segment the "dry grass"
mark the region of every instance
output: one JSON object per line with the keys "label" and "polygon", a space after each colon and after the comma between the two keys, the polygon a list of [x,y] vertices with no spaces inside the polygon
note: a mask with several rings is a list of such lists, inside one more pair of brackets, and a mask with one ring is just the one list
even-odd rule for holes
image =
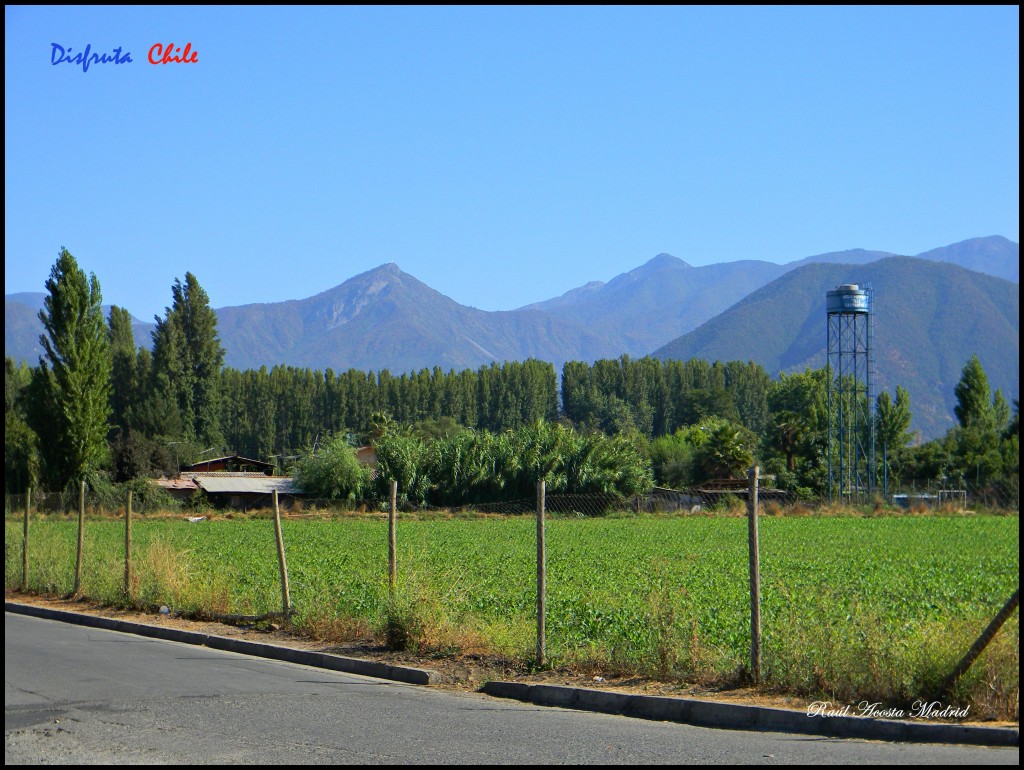
{"label": "dry grass", "polygon": [[202,574],[196,569],[188,552],[174,547],[168,540],[156,539],[147,546],[144,558],[136,561],[134,605],[147,609],[163,606],[174,607],[176,611],[197,616],[212,616],[228,614],[231,610],[231,585],[229,577],[224,574]]}
{"label": "dry grass", "polygon": [[369,639],[373,638],[373,632],[370,626],[364,620],[340,616],[330,617],[318,614],[309,614],[302,617],[295,625],[296,629],[306,634],[315,642],[340,643]]}

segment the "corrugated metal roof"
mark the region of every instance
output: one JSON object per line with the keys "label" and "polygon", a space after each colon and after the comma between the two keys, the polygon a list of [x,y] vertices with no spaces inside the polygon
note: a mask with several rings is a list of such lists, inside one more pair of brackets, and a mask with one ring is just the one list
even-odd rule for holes
{"label": "corrugated metal roof", "polygon": [[197,487],[192,478],[186,478],[174,479],[162,478],[154,481],[158,486],[168,490],[188,490],[195,491]]}
{"label": "corrugated metal roof", "polygon": [[294,480],[289,477],[266,477],[208,476],[195,477],[194,482],[207,493],[271,494],[275,489],[281,494],[301,494],[301,490],[294,484]]}

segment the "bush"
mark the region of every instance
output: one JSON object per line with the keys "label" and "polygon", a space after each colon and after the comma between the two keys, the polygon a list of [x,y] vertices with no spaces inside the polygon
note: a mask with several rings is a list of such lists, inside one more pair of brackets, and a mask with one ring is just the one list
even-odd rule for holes
{"label": "bush", "polygon": [[297,463],[296,483],[309,497],[336,500],[340,499],[355,500],[363,496],[369,481],[369,471],[359,461],[354,450],[343,436],[337,436],[327,441],[315,454],[311,452]]}
{"label": "bush", "polygon": [[391,479],[397,482],[398,498],[400,504],[420,505],[425,503],[431,486],[429,475],[429,456],[422,439],[405,432],[392,430],[374,440],[374,447],[377,453],[378,469],[376,485],[378,496],[382,499],[388,499]]}
{"label": "bush", "polygon": [[679,429],[675,434],[660,436],[652,441],[650,447],[651,464],[657,481],[661,486],[677,489],[691,485],[693,476],[693,447],[687,440],[685,431]]}
{"label": "bush", "polygon": [[178,510],[182,505],[170,493],[148,480],[137,478],[119,485],[121,504],[126,506],[128,490],[132,492],[133,513],[148,513],[160,511],[171,511]]}
{"label": "bush", "polygon": [[608,437],[601,433],[583,434],[558,424],[539,421],[501,434],[466,432],[435,442],[429,449],[432,500],[439,504],[483,503],[534,497],[537,480],[545,480],[549,494],[600,494],[621,498],[650,491],[653,481],[647,462],[631,441],[623,437]]}

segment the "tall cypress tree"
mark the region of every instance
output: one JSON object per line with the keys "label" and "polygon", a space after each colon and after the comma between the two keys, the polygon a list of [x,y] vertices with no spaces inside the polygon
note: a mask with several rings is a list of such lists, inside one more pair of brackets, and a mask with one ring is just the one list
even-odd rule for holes
{"label": "tall cypress tree", "polygon": [[61,485],[89,476],[97,471],[107,458],[107,435],[111,413],[110,398],[111,359],[108,334],[103,315],[100,285],[94,274],[88,280],[72,255],[63,247],[45,285],[49,293],[39,314],[46,333],[39,337],[46,356],[40,360],[38,384],[44,392],[39,404],[45,413],[37,417],[43,424],[36,427],[37,433],[49,437],[41,444],[49,482]]}

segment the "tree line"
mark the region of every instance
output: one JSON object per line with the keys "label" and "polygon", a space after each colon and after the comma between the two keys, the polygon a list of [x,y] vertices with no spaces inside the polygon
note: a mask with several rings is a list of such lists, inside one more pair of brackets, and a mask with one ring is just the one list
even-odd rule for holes
{"label": "tree line", "polygon": [[[556,472],[553,456],[602,456],[623,464],[623,488],[652,483],[676,487],[736,476],[755,460],[783,488],[819,495],[828,487],[829,373],[825,368],[772,378],[760,365],[750,362],[663,361],[648,357],[565,363],[559,379],[552,364],[536,360],[487,365],[458,372],[437,367],[409,373],[317,370],[287,366],[242,371],[226,367],[209,298],[192,272],[171,286],[171,304],[157,321],[152,348],[136,344],[128,311],[115,306],[104,320],[98,279],[86,276],[68,250],[62,249],[45,285],[43,355],[35,368],[5,360],[5,488],[16,493],[31,485],[57,489],[78,478],[126,481],[175,473],[180,466],[226,453],[273,461],[286,473],[323,451],[325,461],[342,446],[374,443],[383,466],[423,479],[420,498],[443,502],[468,501],[520,488],[529,469],[512,470],[515,453],[544,456],[553,480],[573,477],[565,468]],[[893,480],[959,478],[979,483],[1016,479],[1019,469],[1017,401],[1012,412],[1000,391],[993,395],[976,356],[966,363],[956,391],[958,424],[944,438],[911,447],[909,395],[902,387],[878,395],[873,411],[882,472]],[[482,480],[487,468],[493,477],[490,488]],[[582,474],[601,475],[597,464]],[[566,490],[585,487],[577,478]],[[311,464],[306,478],[320,477]],[[459,487],[455,478],[476,479]]]}

